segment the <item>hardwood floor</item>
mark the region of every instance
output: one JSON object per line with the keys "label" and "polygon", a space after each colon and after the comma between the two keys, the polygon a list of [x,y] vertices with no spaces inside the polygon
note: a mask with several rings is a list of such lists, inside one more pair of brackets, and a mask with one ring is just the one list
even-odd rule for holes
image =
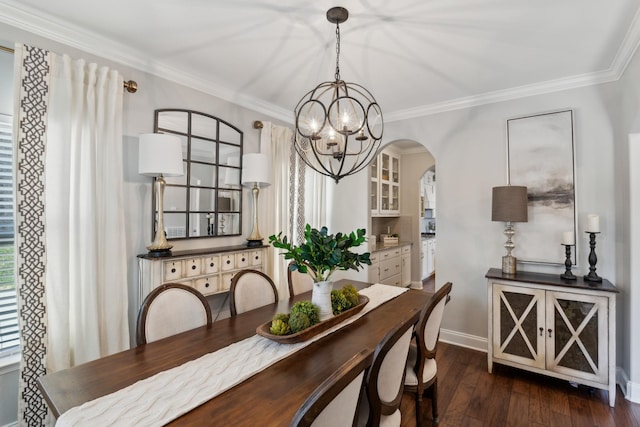
{"label": "hardwood floor", "polygon": [[[440,424],[433,424],[431,417],[431,402],[426,397],[423,401],[424,426],[452,427],[457,426],[479,427],[520,426],[540,427],[545,426],[572,427],[598,426],[603,427],[640,427],[640,405],[627,401],[618,388],[615,408],[609,408],[607,392],[582,386],[574,387],[568,382],[501,365],[494,364],[493,374],[487,373],[487,357],[484,353],[440,342],[437,355],[438,373],[438,405],[440,416]],[[402,427],[415,427],[415,400],[412,394],[405,393],[401,404]],[[425,281],[425,291],[433,291],[433,279]]]}

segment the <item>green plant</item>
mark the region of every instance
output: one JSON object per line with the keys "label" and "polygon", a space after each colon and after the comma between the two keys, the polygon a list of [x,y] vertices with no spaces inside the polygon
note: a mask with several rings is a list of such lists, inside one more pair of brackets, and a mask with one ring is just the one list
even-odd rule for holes
{"label": "green plant", "polygon": [[331,291],[331,296],[332,310],[334,315],[336,315],[355,306],[359,303],[359,299],[357,290],[351,285],[345,285],[343,288]]}
{"label": "green plant", "polygon": [[293,261],[289,268],[293,271],[297,270],[302,273],[309,274],[316,282],[328,280],[335,270],[347,270],[352,269],[358,271],[363,264],[371,265],[369,252],[358,254],[350,251],[351,248],[359,246],[365,242],[365,229],[359,229],[348,234],[338,233],[334,235],[328,233],[327,227],[323,227],[319,230],[314,228],[307,224],[304,235],[305,242],[297,246],[288,241],[287,236],[282,237],[282,231],[277,235],[269,236],[269,242],[276,248],[283,249],[284,258]]}
{"label": "green plant", "polygon": [[310,301],[299,301],[294,304],[291,308],[289,319],[289,323],[291,326],[292,317],[298,313],[302,313],[306,315],[310,322],[309,326],[316,324],[320,321],[319,318],[319,308]]}

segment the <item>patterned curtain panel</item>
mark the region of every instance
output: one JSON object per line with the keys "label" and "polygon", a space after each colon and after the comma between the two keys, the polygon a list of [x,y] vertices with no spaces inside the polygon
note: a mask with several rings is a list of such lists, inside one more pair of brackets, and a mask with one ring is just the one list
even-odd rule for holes
{"label": "patterned curtain panel", "polygon": [[48,410],[37,387],[37,379],[44,374],[73,366],[129,348],[126,247],[124,236],[122,141],[122,78],[116,71],[28,46],[17,45],[15,50],[16,104],[16,198],[17,286],[22,357],[20,369],[19,424],[29,427],[49,424]]}
{"label": "patterned curtain panel", "polygon": [[22,356],[20,372],[18,420],[20,425],[35,426],[44,425],[48,414],[47,407],[37,387],[37,379],[46,373],[45,367],[46,343],[45,272],[44,175],[46,119],[50,69],[50,57],[48,52],[37,48],[26,46],[15,50],[16,78],[19,89],[19,99],[16,105],[18,127],[15,132],[17,141],[16,176],[16,212],[17,284]]}

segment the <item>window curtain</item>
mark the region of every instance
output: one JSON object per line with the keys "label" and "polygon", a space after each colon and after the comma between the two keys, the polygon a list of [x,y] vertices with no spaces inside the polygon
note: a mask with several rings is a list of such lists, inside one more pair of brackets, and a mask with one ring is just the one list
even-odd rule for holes
{"label": "window curtain", "polygon": [[[326,177],[307,166],[297,153],[293,144],[293,132],[290,128],[274,125],[269,122],[264,122],[260,140],[261,152],[270,153],[272,161],[272,185],[266,188],[264,200],[266,199],[266,219],[268,235],[281,233],[297,244],[302,243],[304,236],[304,228],[307,223],[316,228],[326,225],[327,210],[326,197]],[[272,263],[270,274],[277,286],[279,295],[283,298],[288,298],[287,271],[288,261],[279,254],[279,250],[271,248],[273,252]]]}
{"label": "window curtain", "polygon": [[49,421],[48,411],[36,384],[38,377],[125,349],[129,347],[126,250],[124,232],[122,142],[122,102],[123,80],[117,71],[51,53],[35,47],[16,45],[15,53],[16,125],[16,195],[17,285],[22,356],[20,368],[19,425],[46,425]]}

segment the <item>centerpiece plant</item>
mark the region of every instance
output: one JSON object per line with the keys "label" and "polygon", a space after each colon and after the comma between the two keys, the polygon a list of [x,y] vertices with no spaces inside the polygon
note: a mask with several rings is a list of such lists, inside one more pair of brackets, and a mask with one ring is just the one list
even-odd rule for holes
{"label": "centerpiece plant", "polygon": [[336,270],[354,270],[359,271],[363,265],[371,265],[370,252],[360,253],[350,252],[352,248],[357,247],[366,241],[365,234],[365,229],[358,229],[354,232],[329,234],[326,226],[316,229],[307,224],[304,233],[304,242],[299,245],[295,245],[280,233],[269,237],[269,241],[275,248],[282,249],[285,260],[292,260],[289,266],[289,270],[307,274],[313,279],[314,283],[312,294],[312,302],[320,308],[320,319],[323,320],[333,315],[331,305],[331,295],[332,285],[329,279]]}

